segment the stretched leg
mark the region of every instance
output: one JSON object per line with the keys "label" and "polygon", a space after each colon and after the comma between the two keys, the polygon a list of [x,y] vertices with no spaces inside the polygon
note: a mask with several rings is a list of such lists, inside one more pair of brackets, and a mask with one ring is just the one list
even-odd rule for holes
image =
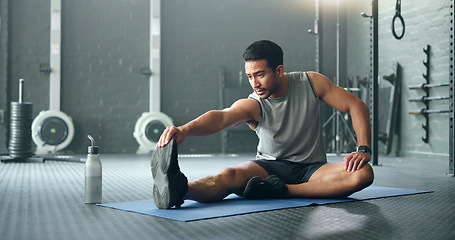
{"label": "stretched leg", "polygon": [[231,193],[241,193],[249,179],[255,176],[258,176],[264,178],[268,176],[267,172],[264,169],[254,162],[249,161],[247,162],[243,162],[232,168],[227,168],[221,171],[218,175],[205,177],[188,183],[189,189],[184,199],[190,199],[202,202],[212,202],[221,200]]}
{"label": "stretched leg", "polygon": [[319,197],[323,198],[332,197],[345,197],[350,195],[367,187],[372,184],[374,177],[372,168],[369,164],[365,164],[362,168],[354,172],[347,172],[344,168],[344,162],[339,162],[337,163],[329,163],[324,165],[316,171],[313,174],[307,183],[292,185],[287,185],[290,196],[299,197]]}

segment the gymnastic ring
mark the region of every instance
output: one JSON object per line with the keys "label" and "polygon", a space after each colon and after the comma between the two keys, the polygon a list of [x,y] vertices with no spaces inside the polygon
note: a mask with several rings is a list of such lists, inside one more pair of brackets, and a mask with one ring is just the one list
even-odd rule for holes
{"label": "gymnastic ring", "polygon": [[[392,25],[392,33],[395,38],[399,40],[404,36],[405,32],[405,23],[403,17],[399,14],[395,14],[394,18],[393,16]],[[395,31],[395,22],[397,18],[400,20],[403,27],[403,28],[402,32],[400,36],[397,35]]]}

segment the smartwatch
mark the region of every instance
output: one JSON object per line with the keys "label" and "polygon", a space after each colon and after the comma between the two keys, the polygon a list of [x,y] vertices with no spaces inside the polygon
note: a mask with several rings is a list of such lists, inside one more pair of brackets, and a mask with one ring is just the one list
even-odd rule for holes
{"label": "smartwatch", "polygon": [[372,150],[367,146],[363,145],[362,146],[358,146],[356,149],[356,152],[361,152],[365,153],[367,152],[371,154],[372,154]]}

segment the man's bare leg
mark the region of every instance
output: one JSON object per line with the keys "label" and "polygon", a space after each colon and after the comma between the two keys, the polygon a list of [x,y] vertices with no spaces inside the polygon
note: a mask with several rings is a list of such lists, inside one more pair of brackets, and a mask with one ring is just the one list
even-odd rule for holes
{"label": "man's bare leg", "polygon": [[345,197],[350,195],[355,192],[359,191],[372,184],[374,177],[372,168],[369,164],[365,164],[362,168],[354,172],[347,172],[344,168],[345,163],[341,162],[329,163],[324,165],[316,171],[313,174],[307,183],[292,185],[287,185],[289,191],[289,195],[295,197],[309,197],[314,198],[319,197],[323,198],[336,197]]}
{"label": "man's bare leg", "polygon": [[190,199],[202,202],[212,202],[221,200],[232,193],[242,193],[246,184],[252,177],[257,176],[265,178],[269,175],[264,169],[257,164],[251,161],[243,162],[232,168],[227,168],[220,172],[218,175],[205,177],[194,181],[189,182],[189,189],[184,199]]}

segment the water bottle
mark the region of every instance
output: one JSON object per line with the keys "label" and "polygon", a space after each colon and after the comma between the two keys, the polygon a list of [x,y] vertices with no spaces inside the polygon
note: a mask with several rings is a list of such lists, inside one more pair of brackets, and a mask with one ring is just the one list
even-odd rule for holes
{"label": "water bottle", "polygon": [[95,142],[92,136],[88,135],[92,145],[88,147],[88,151],[87,160],[85,164],[85,203],[89,204],[102,203],[102,167],[99,155],[99,147],[95,146]]}

